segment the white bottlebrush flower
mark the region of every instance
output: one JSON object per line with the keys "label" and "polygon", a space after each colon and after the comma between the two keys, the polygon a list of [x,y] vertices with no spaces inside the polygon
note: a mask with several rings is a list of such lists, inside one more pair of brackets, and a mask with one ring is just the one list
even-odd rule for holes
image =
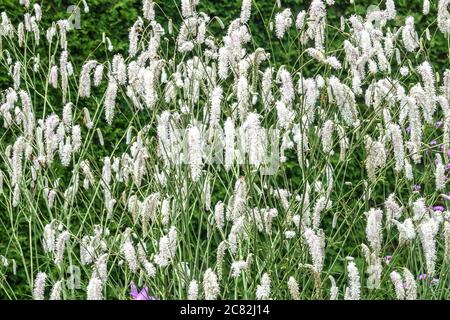
{"label": "white bottlebrush flower", "polygon": [[212,135],[219,124],[220,117],[221,111],[221,107],[220,105],[223,98],[223,91],[221,87],[217,86],[213,90],[211,94],[210,101],[211,105],[210,110],[209,124],[210,136]]}
{"label": "white bottlebrush flower", "polygon": [[417,285],[416,280],[414,276],[407,268],[403,268],[404,281],[405,295],[405,299],[408,300],[416,300],[417,298]]}
{"label": "white bottlebrush flower", "polygon": [[297,282],[294,277],[290,277],[288,281],[288,286],[290,294],[293,300],[300,300],[300,296],[298,283]]}
{"label": "white bottlebrush flower", "polygon": [[223,204],[220,200],[215,206],[214,210],[214,214],[216,225],[216,226],[219,230],[223,230],[223,229],[225,221],[224,211],[225,213],[224,206],[224,202]]}
{"label": "white bottlebrush flower", "polygon": [[403,268],[403,278],[400,273],[396,271],[391,272],[390,277],[395,289],[396,296],[398,300],[417,300],[417,286],[415,278],[412,274],[407,268]]}
{"label": "white bottlebrush flower", "polygon": [[240,18],[241,23],[244,24],[248,23],[249,19],[250,19],[251,13],[252,0],[243,0],[242,3]]}
{"label": "white bottlebrush flower", "polygon": [[349,281],[349,285],[346,289],[345,294],[345,300],[358,300],[360,299],[361,289],[361,283],[360,279],[359,272],[354,262],[355,261],[349,261],[347,267],[348,277]]}
{"label": "white bottlebrush flower", "polygon": [[45,286],[46,281],[47,277],[46,273],[42,272],[39,272],[36,276],[35,281],[34,279],[33,299],[36,300],[44,300]]}
{"label": "white bottlebrush flower", "polygon": [[33,5],[34,13],[35,18],[37,22],[41,21],[42,17],[42,10],[40,5],[36,3],[36,4]]}
{"label": "white bottlebrush flower", "polygon": [[237,180],[236,181],[233,195],[230,199],[226,212],[226,217],[228,221],[236,222],[242,215],[246,205],[247,197],[247,188],[246,183],[243,177],[242,177]]}
{"label": "white bottlebrush flower", "polygon": [[305,24],[306,12],[303,10],[299,12],[296,18],[295,27],[296,25],[297,30],[302,30]]}
{"label": "white bottlebrush flower", "polygon": [[443,230],[444,242],[444,261],[450,261],[450,216],[448,213],[446,219],[444,222]]}
{"label": "white bottlebrush flower", "polygon": [[395,161],[395,165],[394,169],[398,172],[401,172],[403,168],[404,164],[404,149],[403,138],[402,133],[400,128],[397,124],[391,123],[390,123],[388,127],[388,131],[391,137],[392,145],[393,145]]}
{"label": "white bottlebrush flower", "polygon": [[337,77],[331,76],[328,80],[329,87],[328,89],[332,94],[340,110],[343,119],[348,126],[356,127],[359,126],[360,122],[358,118],[358,112],[356,108],[356,104],[355,95],[351,89],[340,81]]}
{"label": "white bottlebrush flower", "polygon": [[413,215],[414,213],[413,219],[415,222],[419,222],[424,218],[428,211],[424,200],[423,198],[418,198],[413,204]]}
{"label": "white bottlebrush flower", "polygon": [[30,4],[30,1],[28,0],[19,0],[19,3],[27,8],[29,8]]}
{"label": "white bottlebrush flower", "polygon": [[386,216],[386,224],[389,229],[392,224],[392,220],[400,218],[403,208],[399,206],[395,199],[395,194],[393,193],[388,196],[388,197],[384,203]]}
{"label": "white bottlebrush flower", "polygon": [[188,151],[189,163],[191,171],[191,176],[193,181],[198,181],[201,175],[203,165],[202,154],[202,139],[200,131],[197,126],[191,126],[188,130]]}
{"label": "white bottlebrush flower", "polygon": [[334,128],[334,122],[331,120],[327,120],[324,124],[321,131],[321,139],[323,152],[328,155],[332,150],[333,146],[333,138],[332,136]]}
{"label": "white bottlebrush flower", "polygon": [[404,48],[409,52],[414,52],[419,45],[419,43],[418,36],[414,26],[414,17],[410,16],[408,16],[405,20],[405,25],[402,30],[402,38],[404,46]]}
{"label": "white bottlebrush flower", "polygon": [[170,200],[168,199],[163,199],[162,203],[161,204],[161,221],[163,225],[168,225],[170,221],[171,217],[171,213]]}
{"label": "white bottlebrush flower", "polygon": [[399,71],[402,76],[407,76],[409,73],[409,68],[406,66],[402,66]]}
{"label": "white bottlebrush flower", "polygon": [[48,224],[44,227],[43,242],[43,247],[44,251],[49,253],[53,253],[55,249],[56,237],[56,232],[54,224],[55,224],[55,221],[52,221],[52,222]]}
{"label": "white bottlebrush flower", "polygon": [[90,97],[91,93],[91,79],[90,74],[92,70],[96,67],[97,63],[95,60],[88,60],[83,66],[80,75],[79,85],[79,89],[78,93],[80,97]]}
{"label": "white bottlebrush flower", "polygon": [[370,137],[366,136],[365,140],[365,144],[367,152],[366,167],[368,175],[370,180],[375,181],[376,179],[376,170],[383,167],[386,162],[386,150],[384,145],[382,141],[373,141]]}
{"label": "white bottlebrush flower", "polygon": [[18,61],[17,61],[14,66],[13,71],[13,77],[14,85],[14,89],[17,90],[20,88],[21,80],[21,69],[22,67],[20,62]]}
{"label": "white bottlebrush flower", "polygon": [[421,241],[426,263],[427,274],[432,275],[435,273],[436,251],[436,242],[435,237],[438,231],[439,226],[435,224],[438,223],[432,219],[423,222],[419,225],[418,230]]}
{"label": "white bottlebrush flower", "polygon": [[249,162],[253,166],[257,167],[262,164],[266,153],[265,132],[261,125],[261,115],[252,112],[247,115],[246,120],[241,128],[241,146],[244,151],[248,154]]}
{"label": "white bottlebrush flower", "polygon": [[268,67],[264,72],[261,81],[261,93],[263,102],[266,109],[270,107],[273,101],[273,95],[272,90],[273,78],[272,80],[273,74],[273,68]]}
{"label": "white bottlebrush flower", "polygon": [[366,214],[367,217],[366,236],[373,251],[380,252],[382,244],[383,237],[382,236],[382,221],[383,213],[381,209],[375,209],[371,208]]}
{"label": "white bottlebrush flower", "polygon": [[169,265],[176,253],[177,245],[177,230],[173,225],[169,230],[168,234],[160,238],[159,245],[159,253],[153,258],[156,264],[161,267],[165,267]]}
{"label": "white bottlebrush flower", "polygon": [[198,298],[198,284],[196,280],[192,280],[189,284],[188,291],[188,295],[187,299],[190,300],[197,300]]}
{"label": "white bottlebrush flower", "polygon": [[241,75],[238,80],[237,87],[238,110],[239,117],[244,120],[248,112],[250,94],[248,81],[246,76],[245,75]]}
{"label": "white bottlebrush flower", "polygon": [[408,114],[408,118],[411,130],[410,133],[410,140],[408,143],[410,148],[412,152],[412,156],[414,163],[420,163],[421,156],[420,153],[420,148],[422,141],[423,130],[422,127],[422,122],[418,106],[415,99],[411,97],[407,97]]}
{"label": "white bottlebrush flower", "polygon": [[447,177],[445,173],[445,167],[442,161],[440,154],[436,154],[436,158],[435,165],[436,163],[435,172],[435,182],[436,190],[440,191],[445,189],[445,185],[447,181]]}
{"label": "white bottlebrush flower", "polygon": [[242,271],[247,269],[248,265],[246,261],[241,260],[239,261],[234,261],[231,265],[231,277],[236,278],[240,275]]}
{"label": "white bottlebrush flower", "polygon": [[50,300],[60,300],[62,299],[61,294],[62,296],[62,280],[59,280],[53,285],[50,296]]}
{"label": "white bottlebrush flower", "polygon": [[104,68],[104,66],[100,64],[95,68],[94,75],[94,84],[97,88],[99,86],[103,78]]}
{"label": "white bottlebrush flower", "polygon": [[117,83],[112,77],[109,81],[107,89],[105,95],[104,105],[105,111],[105,119],[110,126],[111,124],[114,116],[116,100],[117,92],[118,88]]}
{"label": "white bottlebrush flower", "polygon": [[338,288],[335,281],[334,277],[330,276],[329,277],[331,283],[330,292],[330,300],[338,300],[339,289]]}
{"label": "white bottlebrush flower", "polygon": [[94,276],[101,280],[103,284],[106,284],[108,273],[107,264],[108,256],[107,252],[99,257],[98,258],[95,262],[94,266],[93,267],[93,272],[92,276]]}
{"label": "white bottlebrush flower", "polygon": [[63,110],[63,121],[64,125],[69,126],[71,126],[72,122],[72,109],[73,105],[72,103],[68,103],[64,105]]}
{"label": "white bottlebrush flower", "polygon": [[412,219],[407,218],[403,223],[401,223],[396,220],[392,220],[393,222],[396,226],[399,232],[399,242],[400,244],[404,244],[409,242],[413,240],[416,236],[415,228]]}
{"label": "white bottlebrush flower", "polygon": [[276,107],[278,119],[278,124],[281,128],[286,129],[288,129],[294,117],[294,112],[288,109],[283,101],[277,101],[276,103]]}
{"label": "white bottlebrush flower", "polygon": [[392,282],[393,283],[397,299],[400,300],[404,300],[405,298],[405,292],[404,285],[402,277],[397,271],[394,271],[390,273],[390,277]]}
{"label": "white bottlebrush flower", "polygon": [[372,251],[364,244],[362,244],[362,249],[367,265],[366,273],[368,274],[367,281],[367,285],[368,289],[379,289],[381,285],[382,265],[381,260],[379,257],[379,251]]}
{"label": "white bottlebrush flower", "polygon": [[395,1],[393,0],[386,0],[386,8],[387,18],[390,19],[394,19],[396,16],[396,12]]}
{"label": "white bottlebrush flower", "polygon": [[312,258],[314,270],[319,274],[322,272],[324,259],[324,249],[325,245],[324,243],[324,239],[321,234],[316,234],[312,229],[306,228],[303,234],[305,240],[308,246],[309,252]]}
{"label": "white bottlebrush flower", "polygon": [[103,284],[101,280],[94,276],[92,277],[91,277],[87,287],[87,300],[103,300]]}
{"label": "white bottlebrush flower", "polygon": [[325,196],[321,196],[316,202],[313,209],[311,222],[312,222],[313,229],[317,230],[319,228],[321,219],[321,215],[324,210],[331,205],[331,201]]}
{"label": "white bottlebrush flower", "polygon": [[342,66],[341,64],[336,57],[332,56],[330,56],[325,59],[325,63],[329,65],[332,68],[336,70],[338,70],[342,68]]}
{"label": "white bottlebrush flower", "polygon": [[287,105],[289,105],[294,101],[295,97],[295,93],[291,74],[286,69],[282,68],[278,73],[278,78],[281,83],[281,86],[280,91],[283,102]]}
{"label": "white bottlebrush flower", "polygon": [[54,261],[56,265],[62,262],[66,244],[70,237],[70,233],[68,231],[64,231],[59,234],[59,235],[56,240],[55,249],[55,257]]}
{"label": "white bottlebrush flower", "polygon": [[216,300],[219,294],[219,286],[217,278],[217,276],[211,268],[210,268],[205,271],[203,279],[203,284],[204,296],[206,300]]}
{"label": "white bottlebrush flower", "polygon": [[143,3],[143,14],[144,18],[150,21],[156,20],[155,19],[154,3],[153,0],[144,0]]}
{"label": "white bottlebrush flower", "polygon": [[136,251],[132,242],[131,243],[131,239],[127,238],[122,245],[121,251],[125,258],[131,271],[135,273],[137,272],[139,267],[138,260],[136,253]]}
{"label": "white bottlebrush flower", "polygon": [[49,79],[49,83],[53,88],[57,88],[58,86],[58,68],[57,66],[53,66],[50,70]]}
{"label": "white bottlebrush flower", "polygon": [[326,13],[327,15],[325,4],[322,0],[313,0],[309,8],[308,13],[309,17],[307,23],[308,27],[306,31],[308,38],[314,40],[314,47],[319,50],[322,50],[324,46],[325,31],[326,23]]}
{"label": "white bottlebrush flower", "polygon": [[81,129],[79,125],[76,125],[72,127],[72,151],[77,152],[81,147]]}
{"label": "white bottlebrush flower", "polygon": [[428,0],[424,0],[423,3],[423,9],[422,11],[424,15],[428,15],[430,11],[430,1]]}
{"label": "white bottlebrush flower", "polygon": [[270,299],[271,287],[271,280],[268,274],[264,273],[261,279],[261,283],[257,286],[256,293],[256,299],[259,300],[268,300]]}
{"label": "white bottlebrush flower", "polygon": [[225,254],[225,250],[227,249],[227,242],[224,240],[223,242],[222,240],[217,248],[217,275],[220,281],[222,278],[222,276],[223,266],[222,266]]}
{"label": "white bottlebrush flower", "polygon": [[277,38],[282,39],[286,31],[292,24],[292,15],[291,10],[288,8],[280,12],[275,15],[275,31]]}
{"label": "white bottlebrush flower", "polygon": [[[433,116],[435,112],[436,106],[435,78],[432,67],[428,61],[424,61],[422,64],[417,67],[417,71],[420,75],[422,79],[424,85],[423,89],[425,93],[425,97],[417,97],[418,101],[422,100],[421,103],[423,111],[423,115],[426,122],[430,124],[433,123]],[[414,96],[415,88],[420,88],[415,86],[411,90],[411,95],[412,93]]]}
{"label": "white bottlebrush flower", "polygon": [[449,0],[439,0],[438,3],[437,24],[440,31],[446,35],[450,34],[450,19],[449,15],[448,6],[450,2]]}
{"label": "white bottlebrush flower", "polygon": [[124,85],[126,84],[127,76],[127,66],[126,66],[124,58],[119,54],[118,54],[113,57],[112,64],[112,71],[110,76],[114,76],[115,79],[119,85]]}

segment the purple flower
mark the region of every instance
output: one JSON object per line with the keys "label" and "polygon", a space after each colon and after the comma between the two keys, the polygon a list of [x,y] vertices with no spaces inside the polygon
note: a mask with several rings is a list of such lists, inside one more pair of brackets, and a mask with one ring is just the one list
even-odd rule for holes
{"label": "purple flower", "polygon": [[406,129],[406,132],[410,133],[411,131],[411,127],[408,126]]}
{"label": "purple flower", "polygon": [[450,158],[450,149],[447,150],[447,154]]}
{"label": "purple flower", "polygon": [[445,210],[444,206],[441,205],[437,205],[432,207],[433,211],[441,211],[441,212],[445,211]]}
{"label": "purple flower", "polygon": [[419,192],[421,190],[421,186],[419,185],[413,185],[412,189],[413,189],[414,192]]}
{"label": "purple flower", "polygon": [[435,124],[435,128],[437,128],[441,127],[443,122],[441,121],[437,121]]}
{"label": "purple flower", "polygon": [[432,140],[431,142],[430,140],[430,145],[433,146],[437,144],[437,141],[436,140]]}
{"label": "purple flower", "polygon": [[131,290],[130,294],[133,300],[157,300],[157,298],[152,296],[149,296],[148,293],[148,288],[146,287],[144,287],[140,292],[134,283],[133,281],[131,284]]}
{"label": "purple flower", "polygon": [[418,276],[418,280],[423,280],[427,279],[427,274],[422,274]]}

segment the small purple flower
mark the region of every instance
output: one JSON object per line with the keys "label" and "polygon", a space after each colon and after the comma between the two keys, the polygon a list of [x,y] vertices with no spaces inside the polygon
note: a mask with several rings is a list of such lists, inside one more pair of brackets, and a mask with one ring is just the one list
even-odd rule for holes
{"label": "small purple flower", "polygon": [[441,121],[437,121],[435,124],[435,128],[438,128],[442,126],[443,122]]}
{"label": "small purple flower", "polygon": [[419,185],[413,185],[412,189],[413,189],[414,192],[419,192],[421,190],[421,186]]}
{"label": "small purple flower", "polygon": [[405,129],[407,133],[410,133],[411,131],[411,127],[409,126]]}
{"label": "small purple flower", "polygon": [[422,274],[418,276],[418,280],[423,280],[427,279],[427,274]]}
{"label": "small purple flower", "polygon": [[447,150],[447,154],[450,158],[450,149]]}
{"label": "small purple flower", "polygon": [[146,287],[144,287],[140,292],[134,283],[133,281],[131,284],[131,290],[130,294],[133,300],[157,300],[157,298],[152,296],[149,296],[148,293],[148,288]]}
{"label": "small purple flower", "polygon": [[437,141],[436,140],[432,140],[431,142],[430,140],[430,145],[433,146],[437,144]]}
{"label": "small purple flower", "polygon": [[446,210],[445,209],[444,206],[440,205],[437,205],[432,207],[433,211],[438,211],[442,212]]}

